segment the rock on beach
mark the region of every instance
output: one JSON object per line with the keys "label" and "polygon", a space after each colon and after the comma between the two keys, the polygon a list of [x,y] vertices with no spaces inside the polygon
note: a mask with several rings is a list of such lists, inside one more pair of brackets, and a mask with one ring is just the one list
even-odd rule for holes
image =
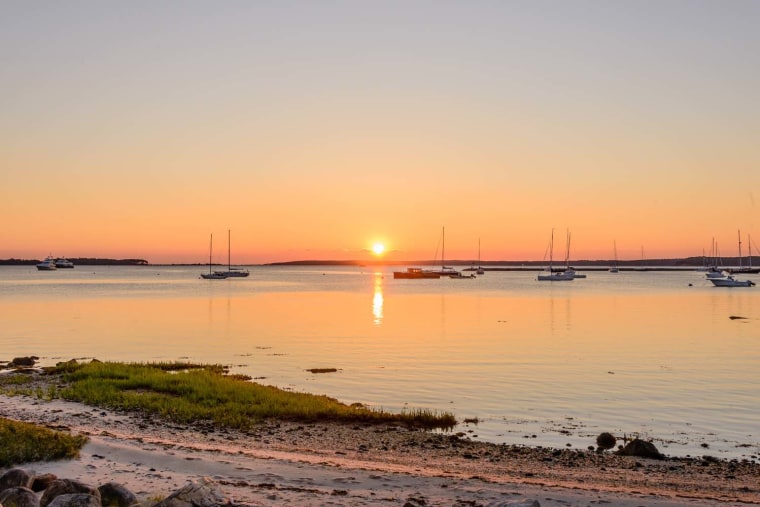
{"label": "rock on beach", "polygon": [[[115,482],[110,482],[96,487],[71,479],[53,479],[44,490],[36,492],[29,487],[34,483],[35,473],[19,468],[13,468],[0,476],[0,507],[135,507],[141,505],[136,496],[125,487]],[[198,480],[190,481],[187,485],[173,493],[165,499],[151,505],[155,507],[198,507],[233,506],[232,500],[222,492],[217,483],[208,477]]]}

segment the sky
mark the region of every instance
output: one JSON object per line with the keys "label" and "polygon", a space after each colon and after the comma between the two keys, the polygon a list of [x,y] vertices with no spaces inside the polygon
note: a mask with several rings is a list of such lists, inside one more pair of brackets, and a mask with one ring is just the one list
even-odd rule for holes
{"label": "sky", "polygon": [[371,246],[382,242],[388,260],[432,259],[438,255],[444,226],[446,259],[476,259],[489,260],[541,260],[553,231],[560,238],[572,232],[572,259],[611,259],[615,244],[620,259],[682,257],[708,254],[714,237],[723,256],[737,255],[737,230],[741,230],[744,246],[760,244],[760,64],[760,1],[677,0],[330,1],[52,1],[2,0],[0,14],[0,258],[42,259],[46,256],[142,258],[154,263],[207,262],[210,234],[214,236],[214,261],[226,261],[227,233],[231,231],[233,264],[313,259],[372,259]]}

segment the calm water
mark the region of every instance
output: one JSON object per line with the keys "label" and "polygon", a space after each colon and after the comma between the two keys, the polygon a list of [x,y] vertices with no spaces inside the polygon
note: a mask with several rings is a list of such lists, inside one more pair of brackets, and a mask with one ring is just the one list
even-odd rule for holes
{"label": "calm water", "polygon": [[[751,457],[760,454],[760,288],[713,288],[698,272],[588,273],[588,279],[555,283],[534,281],[536,273],[491,272],[474,280],[393,280],[391,268],[256,267],[247,279],[212,281],[198,279],[200,267],[81,267],[42,273],[31,267],[0,267],[0,360],[35,353],[47,364],[72,358],[141,361],[185,359],[234,365],[232,370],[280,387],[332,396],[346,402],[360,402],[392,410],[421,407],[454,412],[459,419],[478,417],[479,424],[457,428],[480,440],[560,447],[588,447],[600,431],[642,435],[652,439],[668,455],[715,455],[723,457]],[[338,373],[313,375],[305,370],[313,368],[339,368]]]}

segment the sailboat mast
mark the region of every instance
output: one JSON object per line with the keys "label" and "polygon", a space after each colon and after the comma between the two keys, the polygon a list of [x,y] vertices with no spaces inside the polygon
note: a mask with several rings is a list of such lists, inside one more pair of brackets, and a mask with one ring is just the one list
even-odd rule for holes
{"label": "sailboat mast", "polygon": [[749,233],[748,234],[748,250],[749,266],[750,270],[752,267],[752,246],[751,237]]}
{"label": "sailboat mast", "polygon": [[229,229],[228,230],[228,271],[231,271],[231,238],[231,233]]}
{"label": "sailboat mast", "polygon": [[550,245],[550,258],[549,271],[550,275],[552,273],[553,261],[553,251],[554,233],[554,229],[552,228],[551,238]]}
{"label": "sailboat mast", "polygon": [[212,252],[213,238],[213,234],[211,234],[210,236],[210,240],[209,259],[209,274],[213,273],[212,272],[211,263],[212,265]]}
{"label": "sailboat mast", "polygon": [[742,258],[741,241],[741,237],[740,230],[738,230],[738,237],[739,257],[739,267],[741,270],[742,266]]}
{"label": "sailboat mast", "polygon": [[446,226],[442,227],[442,270],[445,270],[445,227]]}

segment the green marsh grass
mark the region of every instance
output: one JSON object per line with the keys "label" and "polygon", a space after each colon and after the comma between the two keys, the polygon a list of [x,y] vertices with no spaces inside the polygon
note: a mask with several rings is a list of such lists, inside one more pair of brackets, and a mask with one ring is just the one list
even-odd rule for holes
{"label": "green marsh grass", "polygon": [[381,423],[391,422],[424,429],[449,429],[457,423],[452,414],[420,409],[395,413],[372,409],[359,405],[347,405],[327,396],[290,392],[224,375],[224,367],[217,365],[197,365],[182,363],[109,363],[93,361],[73,367],[70,363],[62,370],[68,386],[57,390],[62,398],[79,401],[91,405],[158,415],[179,423],[210,421],[218,425],[245,430],[266,419],[272,419],[314,422],[321,421]]}
{"label": "green marsh grass", "polygon": [[75,458],[88,439],[83,436],[73,435],[28,423],[19,422],[0,418],[0,467],[9,467],[15,465],[32,462]]}

